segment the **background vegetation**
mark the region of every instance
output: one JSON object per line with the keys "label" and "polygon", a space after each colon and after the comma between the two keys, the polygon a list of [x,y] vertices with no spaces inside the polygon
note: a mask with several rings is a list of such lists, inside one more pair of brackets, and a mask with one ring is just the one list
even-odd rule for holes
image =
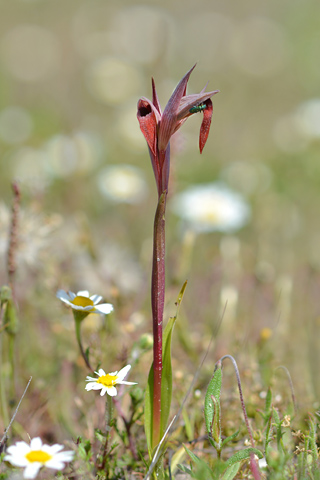
{"label": "background vegetation", "polygon": [[[167,287],[165,319],[175,313],[174,302],[185,279],[189,280],[173,339],[174,413],[179,407],[213,332],[218,332],[190,399],[190,438],[204,435],[203,408],[204,394],[216,361],[224,354],[233,354],[239,365],[249,416],[255,419],[271,382],[275,407],[285,410],[292,397],[284,371],[273,369],[284,364],[290,371],[300,409],[297,431],[309,413],[319,410],[320,256],[320,156],[320,62],[320,5],[317,0],[243,1],[197,0],[155,1],[2,0],[0,23],[0,222],[1,286],[7,282],[6,256],[12,199],[11,182],[18,179],[22,196],[15,282],[20,323],[16,344],[16,401],[32,374],[33,380],[13,428],[14,437],[40,436],[48,443],[82,436],[93,441],[95,429],[103,419],[104,401],[84,391],[85,367],[77,349],[72,315],[54,296],[59,288],[75,291],[87,288],[115,306],[114,314],[106,317],[88,316],[83,325],[83,342],[91,348],[92,364],[100,363],[106,371],[116,370],[131,360],[141,335],[151,331],[150,278],[153,217],[157,198],[148,152],[136,118],[136,103],[140,96],[151,97],[151,76],[155,77],[160,103],[164,106],[178,80],[197,61],[197,66],[189,83],[189,92],[199,92],[209,80],[208,90],[221,90],[213,99],[214,111],[212,130],[202,157],[198,151],[199,113],[182,127],[172,145],[171,196],[192,184],[221,181],[246,198],[251,207],[251,220],[241,231],[230,234],[213,232],[196,236],[191,247],[178,219],[169,209],[167,217]],[[140,195],[127,203],[108,197],[107,167],[126,164],[137,168]],[[239,406],[232,407],[237,392],[231,369],[226,366],[221,406],[228,411],[224,426],[232,430],[242,421]],[[144,390],[152,354],[140,351],[130,378]],[[135,426],[140,449],[146,453],[140,419]],[[228,304],[222,323],[217,329],[226,300]],[[9,369],[4,347],[3,372]]]}

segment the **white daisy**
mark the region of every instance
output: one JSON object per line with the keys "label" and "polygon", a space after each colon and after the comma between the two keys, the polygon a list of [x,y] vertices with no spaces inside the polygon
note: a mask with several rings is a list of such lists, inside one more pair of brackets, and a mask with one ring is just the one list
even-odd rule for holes
{"label": "white daisy", "polygon": [[13,465],[19,467],[25,467],[23,478],[32,479],[36,477],[41,467],[45,466],[45,467],[57,470],[61,470],[65,467],[65,463],[69,462],[73,459],[74,453],[73,451],[68,451],[60,452],[64,448],[62,445],[56,444],[51,446],[42,444],[42,440],[38,437],[32,439],[30,445],[23,441],[18,442],[7,449],[7,453],[4,458],[4,460],[9,462]]}
{"label": "white daisy", "polygon": [[108,314],[113,311],[113,305],[108,303],[104,304],[97,305],[101,300],[103,296],[95,295],[89,296],[89,291],[80,291],[76,293],[76,294],[70,291],[66,292],[63,290],[58,290],[56,295],[59,299],[65,303],[70,306],[75,310],[88,313],[95,313]]}
{"label": "white daisy", "polygon": [[99,189],[103,195],[114,202],[119,203],[137,204],[142,202],[145,198],[147,193],[147,185],[142,172],[138,169],[130,165],[121,164],[123,165],[111,165],[100,171],[97,180]]}
{"label": "white daisy", "polygon": [[86,378],[87,383],[86,387],[85,387],[87,391],[94,390],[101,390],[100,394],[102,397],[106,393],[111,396],[117,396],[117,391],[115,385],[119,384],[130,385],[135,385],[137,382],[128,382],[123,380],[126,376],[131,368],[131,365],[127,365],[118,372],[112,372],[107,375],[103,369],[99,369],[99,371],[95,372],[99,378],[95,378],[88,376]]}
{"label": "white daisy", "polygon": [[241,195],[230,190],[221,184],[211,183],[210,184],[194,185],[171,199],[171,207],[174,212],[184,220],[191,229],[198,233],[215,231],[226,232],[232,232],[242,227],[248,222],[250,215],[250,208]]}

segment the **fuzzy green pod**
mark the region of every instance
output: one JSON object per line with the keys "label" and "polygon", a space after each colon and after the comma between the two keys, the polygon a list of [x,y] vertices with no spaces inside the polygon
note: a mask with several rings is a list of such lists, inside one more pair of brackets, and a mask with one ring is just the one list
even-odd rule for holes
{"label": "fuzzy green pod", "polygon": [[220,413],[221,409],[220,404],[220,399],[222,383],[222,366],[220,360],[216,365],[216,369],[212,378],[208,386],[205,398],[204,413],[207,432],[210,440],[212,439],[216,448],[220,448],[221,442]]}

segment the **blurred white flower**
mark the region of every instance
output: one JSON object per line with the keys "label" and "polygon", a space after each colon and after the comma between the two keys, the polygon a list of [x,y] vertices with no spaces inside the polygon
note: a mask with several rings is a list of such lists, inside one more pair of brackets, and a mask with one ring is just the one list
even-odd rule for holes
{"label": "blurred white flower", "polygon": [[86,174],[92,170],[98,163],[102,155],[103,149],[99,138],[88,131],[84,131],[78,130],[69,135],[58,134],[50,138],[43,148],[47,158],[45,163],[48,174],[52,177],[66,177],[77,174]]}
{"label": "blurred white flower", "polygon": [[320,98],[315,98],[307,101],[301,104],[297,109],[295,116],[296,123],[298,128],[305,138],[310,139],[320,139]]}
{"label": "blurred white flower", "polygon": [[74,453],[73,451],[68,451],[60,452],[64,448],[62,445],[56,444],[50,446],[42,443],[42,440],[38,437],[31,440],[30,445],[23,441],[18,442],[7,449],[7,453],[4,458],[4,460],[9,462],[13,465],[19,467],[25,467],[24,474],[23,473],[24,478],[31,479],[36,477],[41,467],[45,466],[45,467],[57,470],[61,470],[65,467],[65,463],[69,462],[73,459]]}
{"label": "blurred white flower", "polygon": [[96,295],[89,296],[89,291],[80,291],[76,294],[70,291],[66,292],[63,290],[58,290],[56,296],[63,302],[70,306],[75,310],[90,313],[95,313],[108,314],[113,311],[113,304],[102,304],[98,305],[102,298],[102,296]]}
{"label": "blurred white flower", "polygon": [[231,232],[241,228],[248,222],[250,215],[250,210],[249,206],[245,201],[242,196],[232,191],[220,184],[211,183],[209,184],[195,185],[172,198],[171,205],[172,210],[186,222],[188,227],[199,233],[204,232],[218,231],[225,232]]}
{"label": "blurred white flower", "polygon": [[90,92],[97,100],[108,105],[117,105],[125,102],[133,95],[137,95],[141,84],[141,76],[139,70],[127,62],[122,61],[120,58],[114,57],[101,57],[93,62],[87,72],[87,85]]}
{"label": "blurred white flower", "polygon": [[111,396],[117,396],[117,391],[115,385],[119,384],[130,385],[135,385],[137,382],[128,382],[123,380],[126,376],[131,368],[131,365],[127,365],[118,372],[112,372],[107,375],[103,369],[99,369],[99,371],[94,373],[98,374],[98,378],[87,376],[86,379],[87,383],[86,387],[85,387],[87,391],[94,390],[101,390],[100,394],[102,397],[106,393]]}
{"label": "blurred white flower", "polygon": [[141,202],[145,197],[147,193],[147,185],[142,172],[134,166],[122,164],[124,165],[117,165],[109,166],[100,172],[97,180],[99,189],[101,193],[111,200],[118,203],[123,203],[136,204]]}

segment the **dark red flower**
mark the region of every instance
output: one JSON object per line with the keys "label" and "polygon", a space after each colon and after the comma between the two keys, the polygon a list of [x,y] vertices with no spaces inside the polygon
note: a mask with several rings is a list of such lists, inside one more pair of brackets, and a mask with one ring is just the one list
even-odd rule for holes
{"label": "dark red flower", "polygon": [[138,108],[137,117],[139,121],[140,128],[147,142],[157,185],[159,195],[168,189],[168,185],[170,161],[170,140],[172,136],[190,116],[199,111],[203,112],[203,120],[200,129],[199,142],[200,154],[202,152],[207,140],[210,128],[213,111],[211,97],[220,91],[205,92],[205,88],[198,94],[186,95],[186,89],[189,78],[195,66],[194,65],[186,74],[178,84],[162,113],[155,87],[154,81],[152,78],[152,102],[146,98],[142,97],[138,102]]}

